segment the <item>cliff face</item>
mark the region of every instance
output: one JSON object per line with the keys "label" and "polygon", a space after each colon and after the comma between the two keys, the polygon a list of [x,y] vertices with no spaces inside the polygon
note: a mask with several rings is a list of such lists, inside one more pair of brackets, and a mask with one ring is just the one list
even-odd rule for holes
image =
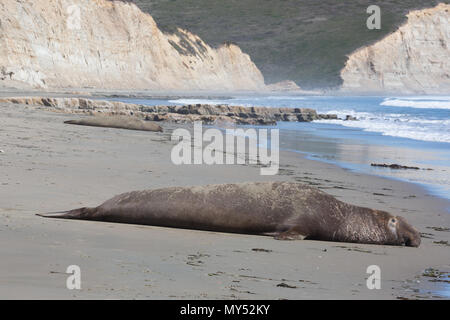
{"label": "cliff face", "polygon": [[[183,90],[258,90],[264,88],[264,77],[248,56],[235,45],[224,45],[217,49],[213,49],[196,36],[179,28],[175,34],[165,34],[159,30],[153,18],[131,3],[119,1],[93,0],[2,0],[0,4],[0,86],[23,85],[39,88],[89,87],[111,89]],[[80,14],[77,21],[77,9]]]}
{"label": "cliff face", "polygon": [[409,12],[408,21],[395,32],[373,45],[359,49],[350,56],[345,67],[340,73],[343,80],[342,90],[347,91],[374,92],[419,93],[450,93],[450,5],[441,4],[433,8]]}

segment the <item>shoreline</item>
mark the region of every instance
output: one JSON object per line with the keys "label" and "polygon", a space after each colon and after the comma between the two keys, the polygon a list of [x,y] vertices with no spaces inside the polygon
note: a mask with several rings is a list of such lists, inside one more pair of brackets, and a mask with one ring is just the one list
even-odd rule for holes
{"label": "shoreline", "polygon": [[[443,210],[449,202],[427,194],[423,188],[409,183],[352,172],[334,165],[308,159],[297,154],[281,151],[279,176],[259,176],[259,166],[240,165],[192,166],[176,166],[170,163],[170,131],[182,125],[162,124],[166,132],[158,133],[64,125],[62,121],[79,116],[37,110],[28,106],[0,104],[4,116],[0,118],[2,135],[1,174],[4,178],[0,186],[4,198],[0,204],[0,240],[7,245],[0,247],[0,298],[50,299],[122,298],[127,299],[239,299],[374,299],[433,298],[440,291],[448,290],[444,283],[436,289],[424,289],[429,282],[421,276],[427,267],[446,271],[448,246],[434,242],[450,242],[450,231],[438,231],[437,227],[450,227],[450,215]],[[269,237],[241,235],[84,221],[49,220],[36,217],[34,213],[64,210],[85,206],[95,206],[117,194],[128,191],[162,187],[269,180],[294,181],[315,186],[345,202],[387,211],[403,216],[424,234],[420,248],[382,246],[314,241],[277,241]],[[65,267],[79,264],[83,275],[82,290],[75,292],[65,289]],[[368,290],[365,285],[367,265],[378,264],[383,271],[382,290]],[[282,281],[296,288],[276,287]],[[254,251],[260,248],[269,252]]]}
{"label": "shoreline", "polygon": [[[318,113],[317,110],[305,107],[297,108],[282,107],[278,108],[266,106],[260,107],[254,106],[255,111],[236,105],[209,104],[202,104],[200,109],[195,109],[195,105],[183,103],[171,103],[169,102],[180,97],[160,97],[156,100],[146,100],[150,97],[138,96],[134,99],[132,94],[125,95],[121,98],[115,98],[111,96],[104,96],[81,98],[80,103],[88,105],[79,110],[74,107],[74,102],[67,95],[61,94],[50,102],[41,101],[44,95],[23,95],[16,99],[28,104],[34,104],[26,100],[40,101],[40,108],[49,109],[56,108],[60,112],[73,113],[98,114],[119,113],[134,115],[148,120],[167,121],[181,123],[194,121],[195,119],[200,120],[207,124],[213,124],[217,121],[230,121],[240,125],[273,125],[276,120],[281,127],[292,121],[311,122],[317,126],[323,125],[328,126],[332,125],[337,126],[345,132],[348,128],[346,123],[328,124],[328,120],[322,119],[334,119],[338,115],[328,113],[324,114]],[[362,169],[363,163],[352,162],[344,159],[328,160],[318,156],[318,161],[328,162],[330,161],[340,167],[363,173],[411,183],[421,186],[434,195],[449,200],[444,182],[429,179],[432,172],[435,180],[440,178],[436,171],[429,171],[428,175],[412,172],[404,175],[399,171],[381,172],[377,173],[370,169]],[[416,149],[421,152],[428,151],[429,146],[415,147],[412,142],[423,144],[447,144],[443,142],[432,142],[392,136],[380,142],[372,137],[370,141],[363,141],[368,146],[378,146],[382,149],[397,147],[400,140],[413,141],[406,143],[404,151]],[[301,148],[293,151],[306,154],[309,158],[313,158],[314,153]],[[360,131],[363,136],[368,133],[362,128],[357,127],[353,128]],[[373,136],[377,135],[381,138],[382,134],[378,132],[372,132],[368,132]],[[437,166],[430,170],[449,171]],[[340,145],[346,145],[344,136],[342,136]],[[204,103],[208,102],[211,97],[203,97]],[[395,153],[391,161],[397,161]],[[416,161],[414,157],[408,160]],[[12,96],[5,96],[6,100]],[[329,132],[327,137],[332,138]],[[337,147],[340,142],[335,142]],[[224,96],[217,99],[224,99]],[[76,93],[73,97],[77,97]]]}
{"label": "shoreline", "polygon": [[386,95],[396,97],[414,97],[421,96],[444,97],[449,95],[446,92],[426,94],[418,92],[407,93],[389,92],[368,92],[331,90],[327,91],[272,91],[268,90],[250,91],[217,91],[205,90],[193,91],[171,90],[164,91],[158,90],[140,90],[118,89],[109,89],[101,90],[94,88],[52,88],[45,90],[37,88],[32,88],[0,87],[0,97],[29,96],[62,97],[71,97],[101,99],[115,98],[158,99],[163,99],[165,100],[181,98],[186,99],[193,98],[198,99],[217,98],[231,99],[236,97],[255,96],[265,96],[269,95],[274,96],[320,96],[325,97],[329,96],[346,97],[385,97]]}
{"label": "shoreline", "polygon": [[[12,98],[17,96],[18,93],[20,97],[33,97],[66,98],[70,97],[96,100],[115,101],[128,103],[124,101],[135,98],[139,100],[143,99],[172,100],[181,98],[185,99],[194,98],[208,99],[212,97],[219,99],[232,99],[236,97],[231,94],[228,96],[220,96],[221,93],[212,93],[212,95],[205,96],[201,91],[197,93],[201,95],[190,95],[185,92],[180,92],[179,95],[146,95],[146,91],[138,90],[135,92],[127,90],[121,90],[124,92],[120,95],[116,95],[114,90],[102,90],[81,88],[88,95],[82,95],[84,92],[76,92],[68,93],[66,89],[61,89],[54,91],[49,91],[48,96],[42,91],[34,89],[24,93],[18,89],[15,88],[8,92],[8,88],[0,90],[0,98]],[[407,183],[423,188],[425,193],[430,193],[431,195],[450,202],[450,198],[443,195],[442,187],[438,185],[429,184],[418,181],[412,181],[405,178],[390,176],[386,174],[379,174],[373,173],[359,169],[354,164],[335,160],[328,160],[321,158],[313,159],[314,154],[312,152],[297,150],[287,150],[290,152],[301,154],[306,158],[312,161],[316,161],[333,164],[340,168],[376,177],[379,177]],[[304,92],[274,92],[283,95],[294,95],[292,96],[304,95]],[[249,94],[254,94],[264,96],[271,92],[246,92]],[[450,204],[447,210],[450,211]],[[385,147],[388,145],[380,144]],[[105,92],[111,92],[106,95]],[[407,97],[412,95],[403,95]],[[118,100],[110,100],[116,98]],[[363,128],[359,129],[363,132]],[[182,107],[184,104],[180,104]],[[377,97],[377,95],[372,96]]]}
{"label": "shoreline", "polygon": [[423,189],[423,193],[431,195],[436,197],[442,200],[445,200],[448,204],[446,210],[450,215],[450,196],[447,197],[444,195],[448,194],[441,187],[431,184],[427,184],[422,182],[414,181],[409,180],[405,178],[399,178],[385,174],[377,174],[365,171],[349,164],[344,163],[340,163],[336,161],[321,159],[312,159],[312,153],[303,152],[299,151],[293,151],[291,152],[302,154],[308,159],[312,161],[316,161],[333,164],[340,168],[347,170],[351,172],[358,173],[370,176],[383,178],[386,179],[410,184],[418,187]]}

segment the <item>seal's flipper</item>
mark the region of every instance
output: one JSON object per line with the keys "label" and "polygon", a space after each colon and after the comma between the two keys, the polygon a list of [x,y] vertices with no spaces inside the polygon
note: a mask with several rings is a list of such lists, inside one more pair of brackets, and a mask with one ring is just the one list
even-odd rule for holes
{"label": "seal's flipper", "polygon": [[35,214],[38,216],[48,218],[64,218],[67,214],[70,211],[63,211],[59,212],[43,213],[41,213]]}
{"label": "seal's flipper", "polygon": [[308,236],[301,234],[294,230],[290,230],[280,233],[274,237],[277,240],[303,240]]}
{"label": "seal's flipper", "polygon": [[83,219],[81,218],[92,210],[92,209],[88,208],[84,207],[86,208],[81,208],[73,210],[67,211],[55,212],[51,213],[37,214],[35,215],[42,217],[49,218],[70,219]]}

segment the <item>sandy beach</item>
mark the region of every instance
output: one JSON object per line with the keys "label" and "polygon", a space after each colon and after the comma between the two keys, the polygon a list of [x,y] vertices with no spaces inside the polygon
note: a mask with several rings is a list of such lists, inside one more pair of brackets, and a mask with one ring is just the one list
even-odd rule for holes
{"label": "sandy beach", "polygon": [[[0,104],[0,210],[0,299],[318,299],[383,299],[450,298],[449,284],[423,275],[426,269],[431,268],[444,272],[450,272],[449,248],[450,226],[449,201],[428,194],[426,190],[413,184],[352,172],[330,164],[309,160],[298,154],[285,152],[280,154],[280,171],[278,176],[261,176],[258,166],[238,165],[203,165],[175,166],[170,160],[170,153],[174,143],[169,140],[175,125],[163,123],[164,133],[146,132],[65,125],[63,121],[77,119],[82,116],[48,112],[22,105]],[[269,237],[230,234],[84,221],[55,220],[38,217],[36,213],[60,211],[86,206],[96,206],[121,192],[170,186],[182,186],[267,180],[294,181],[313,185],[348,203],[387,211],[404,217],[423,234],[421,247],[415,248],[313,241],[277,241]],[[70,265],[81,266],[82,290],[66,289],[66,268]],[[380,290],[369,290],[366,285],[368,265],[377,265],[381,268],[382,286]]]}

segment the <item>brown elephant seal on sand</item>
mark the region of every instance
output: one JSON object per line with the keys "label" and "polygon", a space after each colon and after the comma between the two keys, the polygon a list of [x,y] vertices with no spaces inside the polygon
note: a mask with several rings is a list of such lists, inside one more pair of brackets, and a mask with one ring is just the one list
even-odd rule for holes
{"label": "brown elephant seal on sand", "polygon": [[66,121],[63,123],[88,126],[103,127],[124,129],[133,130],[148,131],[161,132],[163,131],[162,127],[157,124],[153,122],[136,119],[132,117],[122,116],[93,116],[95,117],[86,118],[78,120],[72,120]]}
{"label": "brown elephant seal on sand", "polygon": [[46,217],[103,221],[224,232],[274,236],[281,240],[309,239],[373,244],[419,246],[421,240],[419,233],[401,217],[395,217],[388,213],[347,204],[319,190],[300,183],[278,182],[267,182],[182,187],[175,187],[144,191],[135,191],[116,196],[95,208],[82,208],[60,213],[40,215]]}

